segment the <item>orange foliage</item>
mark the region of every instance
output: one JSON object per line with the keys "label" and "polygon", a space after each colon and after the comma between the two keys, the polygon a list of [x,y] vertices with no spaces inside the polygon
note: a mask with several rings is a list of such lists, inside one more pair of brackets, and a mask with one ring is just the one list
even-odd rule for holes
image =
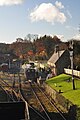
{"label": "orange foliage", "polygon": [[33,51],[31,49],[29,52],[28,50],[28,55],[31,56],[33,55]]}

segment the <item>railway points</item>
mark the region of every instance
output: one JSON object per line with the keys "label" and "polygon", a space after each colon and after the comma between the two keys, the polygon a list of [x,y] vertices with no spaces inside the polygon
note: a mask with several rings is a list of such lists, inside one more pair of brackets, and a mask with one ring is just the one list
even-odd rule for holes
{"label": "railway points", "polygon": [[[19,73],[14,75],[15,74],[6,74],[2,73],[1,76],[1,80],[5,82],[3,83],[5,83],[10,94],[13,96],[12,93],[10,93],[10,91],[15,91],[15,93],[18,99],[17,98],[18,102],[21,101],[25,102],[25,120],[38,120],[36,119],[40,120],[38,119],[43,120],[54,120],[52,119],[59,120],[67,120],[67,118],[64,112],[60,111],[60,108],[57,107],[57,104],[54,104],[53,106],[53,102],[49,99],[51,98],[48,98],[43,88],[39,85],[34,82],[26,81],[25,83],[25,79],[24,74]],[[15,79],[15,83],[13,88],[13,83]]]}

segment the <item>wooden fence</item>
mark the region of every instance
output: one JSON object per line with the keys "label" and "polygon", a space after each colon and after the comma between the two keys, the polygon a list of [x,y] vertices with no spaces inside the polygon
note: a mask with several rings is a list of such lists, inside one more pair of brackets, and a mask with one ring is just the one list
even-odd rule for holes
{"label": "wooden fence", "polygon": [[[64,73],[71,75],[72,75],[72,69],[68,69],[64,68]],[[73,71],[73,75],[77,77],[80,77],[80,71],[74,70]]]}

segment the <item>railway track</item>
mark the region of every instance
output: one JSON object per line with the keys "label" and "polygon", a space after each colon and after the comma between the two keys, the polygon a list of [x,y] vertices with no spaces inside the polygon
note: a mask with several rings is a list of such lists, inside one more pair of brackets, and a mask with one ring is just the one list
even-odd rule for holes
{"label": "railway track", "polygon": [[[10,80],[13,80],[14,77],[14,75],[13,76],[10,76],[10,74],[4,74],[4,78],[6,78],[6,80],[3,79],[3,78],[0,76],[0,86],[4,92],[5,91],[5,96],[7,94],[8,97],[9,97],[10,101],[7,102],[13,101],[12,102],[17,102],[17,101],[20,102],[20,101],[24,101],[25,102],[25,119],[22,120],[29,120],[29,115],[28,115],[29,112],[28,112],[28,105],[27,105],[27,102],[25,100],[22,95],[22,97],[21,90],[20,89],[21,89],[21,78],[19,74],[17,75],[17,83],[15,79],[15,86],[13,87],[13,81],[12,81],[12,84],[9,84],[9,80],[11,82]],[[8,81],[7,80],[8,80]],[[7,81],[7,82],[6,81]]]}
{"label": "railway track", "polygon": [[[18,96],[15,90],[6,82],[0,77],[0,85],[1,89],[5,92],[6,95],[7,93],[7,97],[10,98],[7,100],[13,101],[13,102],[18,101]],[[9,102],[10,101],[8,101],[8,102]]]}
{"label": "railway track", "polygon": [[[23,97],[25,100],[26,101],[27,101],[29,108],[29,116],[30,120],[48,120],[44,117],[45,116],[41,114],[40,109],[41,111],[40,105],[36,104],[38,105],[35,109],[35,105],[33,106],[31,102],[28,101],[28,98],[27,100],[25,94],[27,93],[23,90],[20,91],[23,93],[21,93]],[[36,102],[38,102],[37,99],[36,100],[35,98]],[[26,87],[25,88],[26,90]],[[30,89],[31,89],[31,88],[30,87]],[[35,96],[34,95],[34,97],[35,97]],[[32,100],[31,99],[31,101],[32,101]],[[34,101],[34,103],[35,103],[35,102]],[[38,109],[39,109],[39,110],[38,111]]]}
{"label": "railway track", "polygon": [[[13,80],[12,84],[9,85],[9,84],[5,82],[1,77],[0,79],[2,80],[0,80],[0,84],[3,84],[3,83],[1,83],[3,81],[4,83],[4,85],[0,85],[5,87],[3,87],[3,88],[7,89],[5,90],[10,89],[10,91],[14,91],[14,92],[16,95],[18,99],[17,99],[18,101],[21,100],[25,102],[26,109],[25,110],[25,120],[67,120],[65,116],[62,114],[65,114],[61,112],[56,105],[56,104],[53,103],[55,102],[51,100],[53,99],[50,99],[43,89],[39,87],[36,83],[33,83],[33,84],[29,82],[26,83],[22,82],[22,78],[21,74],[16,75],[18,76],[11,76],[7,74],[7,75],[4,76],[9,79],[9,78]],[[10,92],[9,94],[11,94],[11,96],[9,97],[13,98],[13,96]],[[14,79],[15,81],[15,83],[13,87]],[[13,99],[12,99],[13,101],[15,100]],[[15,79],[13,78],[15,77]]]}
{"label": "railway track", "polygon": [[[30,109],[29,113],[30,111],[30,117],[33,116],[35,116],[29,120],[38,120],[36,119],[40,120],[38,119],[43,120],[66,120],[66,119],[63,114],[62,112],[61,114],[61,112],[56,106],[53,101],[49,100],[51,99],[47,97],[47,96],[41,88],[36,84],[30,84],[28,83],[27,87],[26,87],[25,83],[22,88],[26,89],[24,90],[23,91],[23,96],[25,96],[25,99],[28,103],[30,107],[31,105]],[[33,111],[31,108],[31,107],[34,109]],[[37,112],[35,112],[36,109]],[[38,115],[34,115],[35,114],[36,114]],[[35,117],[37,116],[37,118]],[[26,90],[27,89],[27,92]],[[34,114],[33,112],[34,111]]]}
{"label": "railway track", "polygon": [[[40,87],[36,84],[35,84],[38,88],[41,93],[43,94],[44,98],[42,96],[42,101],[44,99],[48,101],[49,103],[48,102],[49,108],[50,109],[46,111],[52,112],[56,112],[59,113],[59,118],[60,120],[60,116],[63,120],[67,120],[66,119],[63,114],[62,110],[59,108],[58,107],[54,100],[49,96],[49,98],[46,92],[45,92],[43,88]],[[45,109],[48,109],[48,105],[47,108]],[[44,100],[43,104],[45,102]],[[51,108],[50,106],[51,104]]]}

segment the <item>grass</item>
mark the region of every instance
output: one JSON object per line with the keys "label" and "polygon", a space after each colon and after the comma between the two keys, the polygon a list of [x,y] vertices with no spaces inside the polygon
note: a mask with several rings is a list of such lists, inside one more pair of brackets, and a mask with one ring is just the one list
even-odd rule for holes
{"label": "grass", "polygon": [[55,77],[47,80],[46,83],[48,84],[54,89],[58,91],[60,90],[63,92],[61,94],[67,99],[69,100],[74,104],[78,105],[80,108],[80,79],[74,79],[75,83],[75,88],[77,89],[73,90],[73,87],[72,80],[71,76],[65,74],[61,74],[61,75]]}

